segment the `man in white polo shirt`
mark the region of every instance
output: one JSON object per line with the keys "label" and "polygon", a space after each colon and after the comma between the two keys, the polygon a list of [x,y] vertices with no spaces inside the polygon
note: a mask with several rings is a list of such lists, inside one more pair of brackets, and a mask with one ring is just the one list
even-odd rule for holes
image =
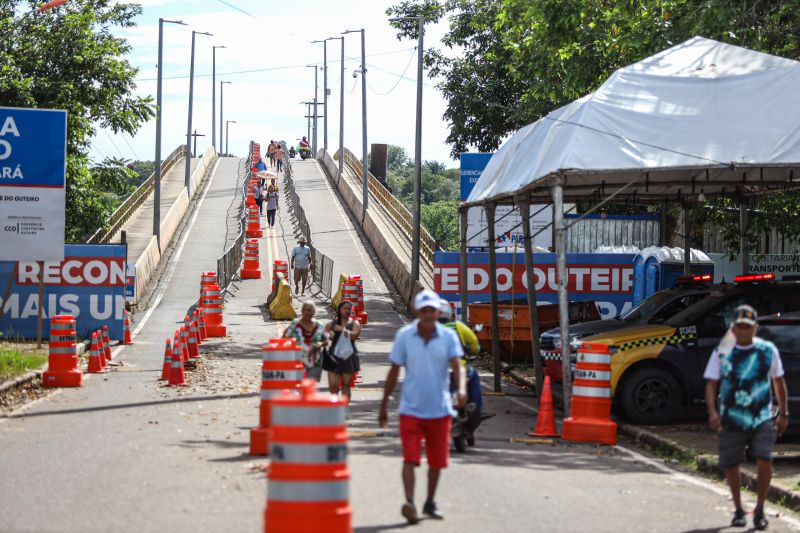
{"label": "man in white polo shirt", "polygon": [[390,356],[391,367],[387,376],[378,421],[383,428],[388,425],[387,404],[397,382],[401,366],[406,368],[399,409],[400,417],[400,431],[404,461],[402,473],[406,499],[401,511],[409,523],[414,524],[419,521],[414,503],[415,468],[420,465],[422,442],[424,438],[428,465],[428,493],[423,509],[423,514],[436,519],[444,518],[437,510],[434,498],[441,470],[449,465],[450,426],[454,412],[450,392],[450,369],[457,392],[456,405],[461,408],[466,402],[466,382],[464,369],[460,362],[463,352],[458,336],[453,330],[439,323],[440,310],[439,297],[434,291],[424,290],[415,297],[415,307],[417,319],[397,332]]}

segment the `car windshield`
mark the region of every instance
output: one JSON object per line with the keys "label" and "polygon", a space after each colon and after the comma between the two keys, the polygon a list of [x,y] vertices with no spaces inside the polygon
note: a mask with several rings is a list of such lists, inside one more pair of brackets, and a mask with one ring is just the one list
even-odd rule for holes
{"label": "car windshield", "polygon": [[[678,313],[666,321],[666,324],[675,327],[694,323],[701,317],[716,309],[717,306],[722,304],[730,299],[731,291],[718,290],[711,293],[705,298]],[[743,291],[738,289],[737,294]]]}
{"label": "car windshield", "polygon": [[647,317],[653,314],[667,302],[674,297],[675,293],[672,291],[667,290],[658,292],[643,301],[625,313],[619,316],[618,318],[626,322],[638,320],[643,317]]}

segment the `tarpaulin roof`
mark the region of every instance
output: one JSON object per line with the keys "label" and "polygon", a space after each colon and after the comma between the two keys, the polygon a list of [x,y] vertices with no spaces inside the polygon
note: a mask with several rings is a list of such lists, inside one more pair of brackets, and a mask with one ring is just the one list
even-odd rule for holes
{"label": "tarpaulin roof", "polygon": [[606,197],[617,192],[620,199],[649,200],[696,198],[699,194],[714,195],[741,192],[750,194],[796,187],[800,177],[800,62],[696,37],[613,73],[600,88],[516,132],[491,159],[466,202],[474,205],[488,200],[509,201],[516,194],[528,191],[532,200],[549,200],[548,178],[560,174],[564,178],[564,201]]}

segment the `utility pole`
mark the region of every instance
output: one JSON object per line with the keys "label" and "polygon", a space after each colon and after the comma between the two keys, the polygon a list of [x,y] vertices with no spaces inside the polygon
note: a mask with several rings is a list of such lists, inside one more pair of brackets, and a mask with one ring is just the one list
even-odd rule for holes
{"label": "utility pole", "polygon": [[328,148],[328,125],[327,121],[328,109],[328,96],[327,71],[328,73],[327,64],[327,39],[322,40],[316,40],[311,43],[323,43],[323,73],[324,71],[323,80],[323,106],[324,110],[323,121],[323,147],[327,152]]}
{"label": "utility pole", "polygon": [[212,145],[216,150],[216,79],[215,75],[216,57],[216,49],[220,49],[227,48],[223,45],[212,47]]}
{"label": "utility pole", "polygon": [[192,133],[193,143],[193,157],[197,157],[197,137],[203,137],[206,135],[204,134],[198,134],[196,129],[195,128],[193,135]]}
{"label": "utility pole", "polygon": [[314,68],[315,76],[314,85],[313,112],[313,142],[311,137],[308,139],[312,147],[312,157],[315,158],[318,150],[317,141],[317,125],[318,85],[318,69],[317,65],[307,65],[307,67]]}
{"label": "utility pole", "polygon": [[163,54],[163,27],[164,23],[187,25],[181,21],[166,20],[159,17],[159,31],[158,50],[157,73],[157,99],[156,122],[155,158],[154,181],[154,202],[153,225],[153,235],[156,236],[159,249],[161,249],[160,236],[160,209],[161,187],[161,146],[162,124],[162,106]]}
{"label": "utility pole", "polygon": [[362,155],[363,167],[362,171],[363,183],[362,204],[363,208],[362,213],[362,222],[365,216],[368,206],[369,194],[368,179],[369,165],[367,160],[368,156],[367,141],[367,113],[366,90],[366,80],[365,75],[367,71],[365,60],[365,31],[363,28],[359,30],[349,30],[342,33],[350,33],[361,32],[361,66],[360,70],[362,85]]}
{"label": "utility pole", "polygon": [[422,124],[422,103],[423,87],[422,83],[424,48],[423,44],[424,26],[424,17],[419,16],[415,17],[401,17],[389,19],[390,21],[413,20],[418,21],[418,42],[417,51],[418,57],[417,80],[416,130],[415,137],[415,165],[413,211],[412,246],[412,254],[411,277],[413,281],[417,281],[419,277],[420,247],[420,223],[421,181],[421,146]]}
{"label": "utility pole", "polygon": [[[343,150],[344,146],[343,141],[344,109],[344,36],[339,37],[330,37],[329,40],[341,39],[340,89],[340,113],[339,136],[339,149],[338,172],[339,175],[338,180],[342,179],[343,173],[343,161],[344,157]],[[325,116],[328,116],[328,110],[326,106]]]}
{"label": "utility pole", "polygon": [[[211,36],[212,34],[205,32],[198,32],[193,30],[192,35],[190,73],[189,102],[186,142],[187,146],[187,151],[191,146],[192,123],[193,113],[193,90],[194,74],[195,52],[195,38],[197,34]],[[185,163],[185,187],[188,196],[189,193],[189,188],[191,172],[191,157],[187,157]]]}
{"label": "utility pole", "polygon": [[[222,147],[223,141],[223,123],[224,117],[223,110],[223,96],[224,84],[233,84],[229,81],[220,81],[220,127],[219,125],[220,131],[220,144]],[[228,151],[225,151],[226,156]]]}
{"label": "utility pole", "polygon": [[311,133],[311,118],[312,118],[310,110],[313,103],[312,101],[305,101],[300,103],[307,106],[307,109],[305,117],[307,120],[307,134],[306,139],[310,145]]}

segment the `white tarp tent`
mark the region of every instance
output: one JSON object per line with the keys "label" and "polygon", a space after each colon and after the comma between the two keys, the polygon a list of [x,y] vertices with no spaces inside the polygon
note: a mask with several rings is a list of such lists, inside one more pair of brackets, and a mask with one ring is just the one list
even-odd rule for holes
{"label": "white tarp tent", "polygon": [[546,178],[560,173],[564,178],[564,200],[607,195],[628,184],[624,197],[635,193],[639,199],[692,198],[700,194],[727,194],[738,190],[759,191],[793,186],[800,161],[800,63],[699,37],[694,38],[615,72],[598,90],[557,110],[518,131],[495,153],[467,200],[467,205],[493,200],[509,200],[513,194],[530,189],[532,200],[549,197],[549,191],[533,191],[546,184]]}

